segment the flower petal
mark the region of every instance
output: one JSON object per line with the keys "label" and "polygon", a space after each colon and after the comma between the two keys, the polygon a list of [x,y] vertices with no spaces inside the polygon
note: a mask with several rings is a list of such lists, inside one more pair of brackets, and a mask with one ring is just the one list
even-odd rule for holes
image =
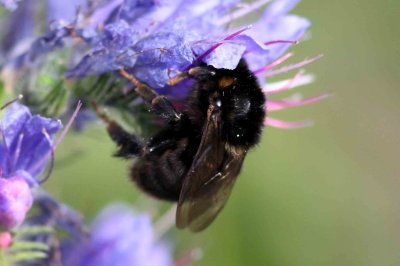
{"label": "flower petal", "polygon": [[[39,161],[47,154],[50,148],[50,144],[42,132],[44,129],[48,133],[50,137],[54,136],[62,126],[59,120],[42,117],[37,115],[32,116],[28,108],[18,103],[13,103],[6,112],[2,121],[3,125],[2,128],[4,140],[3,141],[3,150],[6,149],[7,156],[1,159],[1,163],[4,176],[10,175],[18,170],[25,170],[35,178],[36,177],[41,174],[45,166],[44,165],[31,172],[28,170]],[[8,159],[8,163],[4,161]]]}
{"label": "flower petal", "polygon": [[194,55],[189,45],[182,36],[168,32],[163,33],[159,33],[151,35],[135,44],[134,49],[138,55],[136,63],[133,69],[134,75],[139,79],[146,82],[150,86],[154,88],[164,87],[169,79],[173,76],[176,71],[183,69],[192,63],[194,59]]}
{"label": "flower petal", "polygon": [[66,1],[54,0],[47,0],[46,3],[46,14],[47,22],[48,24],[52,22],[54,20],[62,20],[66,22],[72,22],[75,18],[77,14],[78,8],[83,7],[86,1],[82,0],[70,0]]}

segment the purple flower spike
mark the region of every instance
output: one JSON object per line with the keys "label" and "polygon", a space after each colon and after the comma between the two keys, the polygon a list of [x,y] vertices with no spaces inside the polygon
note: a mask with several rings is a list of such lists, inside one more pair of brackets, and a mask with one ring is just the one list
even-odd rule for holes
{"label": "purple flower spike", "polygon": [[30,188],[26,181],[24,177],[20,176],[16,176],[9,178],[0,178],[0,231],[4,230],[8,231],[21,223],[25,218],[26,214],[32,205],[33,199]]}
{"label": "purple flower spike", "polygon": [[115,23],[109,24],[105,27],[103,32],[98,41],[95,45],[95,49],[90,54],[86,55],[78,65],[66,72],[66,77],[81,77],[93,74],[100,74],[109,71],[118,70],[118,69],[131,67],[135,64],[137,56],[131,48],[137,41],[137,34],[123,19]]}
{"label": "purple flower spike", "polygon": [[37,178],[44,171],[46,159],[43,164],[38,165],[49,152],[52,148],[51,138],[60,130],[62,126],[60,121],[54,119],[46,118],[36,115],[32,116],[28,108],[15,102],[8,109],[5,113],[1,123],[0,131],[1,135],[0,142],[0,167],[2,171],[2,176],[5,178],[11,177],[17,173],[25,177],[27,181],[30,185],[34,185],[38,182]]}
{"label": "purple flower spike", "polygon": [[42,36],[38,38],[34,41],[29,49],[20,55],[14,58],[7,64],[16,69],[20,68],[24,66],[29,66],[42,56],[64,46],[64,39],[69,36],[70,36],[72,32],[71,28],[69,28],[63,23],[59,21],[55,21],[49,26],[51,26],[47,33]]}
{"label": "purple flower spike", "polygon": [[153,235],[150,216],[134,213],[129,206],[120,204],[110,206],[103,210],[93,223],[90,239],[84,244],[72,246],[64,250],[63,257],[64,265],[69,266],[106,266],[110,265],[117,266],[133,265],[150,266],[163,266],[172,265],[172,260],[167,246],[155,241]]}

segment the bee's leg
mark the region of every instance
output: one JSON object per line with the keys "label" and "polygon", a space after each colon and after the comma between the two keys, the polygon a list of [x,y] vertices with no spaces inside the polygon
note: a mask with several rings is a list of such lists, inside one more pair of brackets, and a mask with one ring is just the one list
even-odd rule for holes
{"label": "bee's leg", "polygon": [[132,75],[128,73],[124,69],[120,70],[120,74],[126,78],[135,85],[136,91],[145,101],[151,105],[152,111],[167,120],[173,122],[179,121],[181,117],[181,113],[177,112],[169,100],[164,96],[160,95],[146,84],[143,83],[138,80]]}
{"label": "bee's leg", "polygon": [[98,106],[95,102],[91,102],[97,114],[107,125],[107,129],[108,133],[112,140],[116,143],[118,147],[118,151],[116,152],[115,156],[126,158],[130,158],[134,157],[141,156],[146,152],[146,146],[140,138],[135,135],[130,133],[125,130],[115,121],[109,118]]}
{"label": "bee's leg", "polygon": [[216,72],[208,67],[201,66],[199,67],[195,67],[191,68],[187,71],[181,72],[178,74],[173,78],[168,81],[168,85],[172,86],[176,85],[186,78],[192,78],[196,79],[209,76],[214,76]]}

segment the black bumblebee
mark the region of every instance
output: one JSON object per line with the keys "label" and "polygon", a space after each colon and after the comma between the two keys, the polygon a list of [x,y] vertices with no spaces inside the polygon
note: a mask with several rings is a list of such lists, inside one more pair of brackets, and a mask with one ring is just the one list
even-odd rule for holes
{"label": "black bumblebee", "polygon": [[138,157],[130,171],[131,178],[142,190],[160,199],[178,202],[176,217],[176,224],[179,229],[187,227],[192,231],[197,232],[203,230],[213,221],[224,206],[228,198],[239,173],[248,150],[259,142],[266,114],[265,107],[265,97],[254,75],[248,68],[246,62],[242,59],[235,70],[219,69],[205,65],[192,68],[171,80],[170,84],[175,84],[185,78],[193,78],[195,82],[182,112],[178,112],[165,96],[159,95],[151,88],[123,70],[119,72],[133,83],[138,94],[150,105],[152,111],[168,121],[167,125],[145,143],[138,137],[125,131],[122,127],[98,111],[99,115],[107,122],[109,135],[119,145],[117,156],[127,158]]}

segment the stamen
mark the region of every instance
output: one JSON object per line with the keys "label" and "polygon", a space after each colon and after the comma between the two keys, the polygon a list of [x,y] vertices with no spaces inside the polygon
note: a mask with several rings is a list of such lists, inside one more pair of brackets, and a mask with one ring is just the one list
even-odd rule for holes
{"label": "stamen", "polygon": [[228,23],[246,15],[256,10],[267,3],[271,1],[272,0],[260,0],[253,3],[249,4],[238,10],[221,18],[222,19],[217,20],[216,24],[218,25],[222,25]]}
{"label": "stamen", "polygon": [[[279,58],[275,61],[270,64],[267,65],[261,68],[254,71],[252,72],[257,75],[258,74],[266,71],[272,68],[281,64],[287,60],[295,54],[291,53],[288,53],[283,56]],[[264,76],[263,74],[262,76]]]}
{"label": "stamen", "polygon": [[46,180],[47,181],[51,174],[53,170],[54,166],[54,148],[52,144],[52,141],[50,137],[45,128],[44,129],[43,127],[42,132],[44,135],[49,144],[50,148],[50,165],[47,173],[43,179],[39,180],[38,181],[39,184],[43,184]]}
{"label": "stamen", "polygon": [[264,122],[264,124],[270,126],[278,128],[287,129],[294,129],[298,128],[309,127],[313,125],[313,121],[308,120],[304,121],[299,121],[293,122],[278,120],[267,117]]}
{"label": "stamen", "polygon": [[327,93],[301,100],[290,101],[288,100],[268,100],[266,106],[267,104],[267,110],[270,111],[274,111],[281,110],[287,108],[301,106],[309,104],[320,101],[329,97],[333,95],[329,93]]}
{"label": "stamen", "polygon": [[23,96],[22,94],[18,95],[17,97],[10,101],[6,103],[2,106],[0,107],[0,111],[4,110],[6,108],[15,102],[20,100],[24,97]]}
{"label": "stamen", "polygon": [[223,39],[223,42],[219,42],[212,46],[206,51],[195,59],[192,64],[185,69],[186,70],[190,69],[192,66],[200,62],[213,51],[223,44],[225,40],[230,40],[243,32],[252,28],[252,25],[250,25],[237,31],[231,34]]}
{"label": "stamen", "polygon": [[294,41],[290,40],[273,40],[275,41],[264,42],[264,45],[268,46],[269,45],[278,44],[282,44],[286,43],[291,44],[297,44],[300,42],[297,40]]}
{"label": "stamen", "polygon": [[308,84],[313,82],[314,80],[314,75],[310,75],[312,74],[301,76],[305,73],[304,69],[299,71],[290,79],[268,84],[263,88],[263,92],[267,94],[267,95],[272,94],[274,94],[287,90],[300,86]]}
{"label": "stamen", "polygon": [[154,239],[156,240],[160,239],[163,235],[173,227],[175,223],[176,211],[176,207],[174,204],[167,212],[162,215],[154,225]]}
{"label": "stamen", "polygon": [[203,252],[201,248],[196,248],[191,250],[185,254],[176,261],[174,265],[177,266],[188,266],[193,265],[193,263],[199,260],[203,257]]}
{"label": "stamen", "polygon": [[317,60],[321,58],[324,55],[318,55],[313,58],[306,60],[303,61],[298,63],[283,67],[279,69],[263,73],[261,76],[264,77],[270,77],[279,74],[284,73],[290,71],[294,69],[300,68]]}
{"label": "stamen", "polygon": [[54,150],[56,149],[58,145],[65,136],[69,130],[77,116],[79,111],[80,110],[82,106],[82,102],[79,100],[73,114],[72,115],[67,123],[67,124],[57,139],[55,140],[54,145]]}

